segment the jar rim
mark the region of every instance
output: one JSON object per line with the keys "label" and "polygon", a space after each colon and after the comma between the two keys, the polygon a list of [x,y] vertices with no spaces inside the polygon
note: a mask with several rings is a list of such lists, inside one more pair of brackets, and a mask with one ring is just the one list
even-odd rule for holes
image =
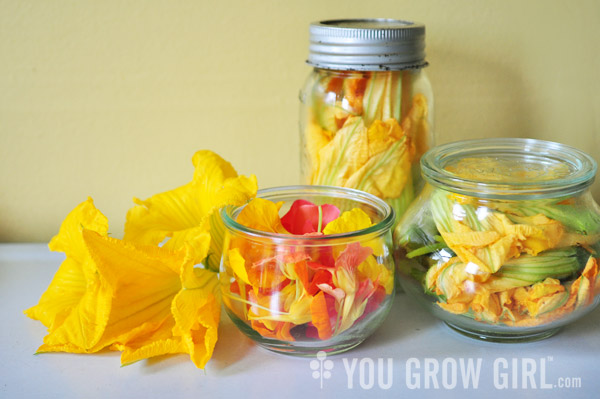
{"label": "jar rim", "polygon": [[345,233],[333,234],[319,236],[286,234],[267,232],[247,227],[239,223],[235,219],[237,214],[244,208],[246,204],[239,206],[228,206],[221,208],[220,213],[221,219],[230,231],[261,239],[268,239],[276,243],[288,243],[293,240],[296,245],[309,242],[313,245],[320,245],[319,241],[331,245],[331,241],[342,241],[384,232],[391,229],[395,221],[395,213],[392,207],[383,200],[371,194],[358,190],[332,186],[306,185],[296,185],[294,186],[280,186],[258,190],[256,197],[270,200],[276,203],[278,199],[293,197],[297,199],[303,199],[302,194],[322,195],[338,199],[348,199],[371,206],[382,214],[382,219],[367,228]]}
{"label": "jar rim", "polygon": [[[421,159],[422,174],[430,184],[455,193],[482,198],[499,199],[531,199],[574,194],[587,188],[593,183],[597,169],[597,163],[591,156],[576,148],[556,142],[526,138],[495,138],[457,141],[435,147],[426,152]],[[474,170],[469,176],[451,171],[460,162],[467,159],[494,162],[501,167],[489,166]],[[482,177],[472,177],[480,173]]]}

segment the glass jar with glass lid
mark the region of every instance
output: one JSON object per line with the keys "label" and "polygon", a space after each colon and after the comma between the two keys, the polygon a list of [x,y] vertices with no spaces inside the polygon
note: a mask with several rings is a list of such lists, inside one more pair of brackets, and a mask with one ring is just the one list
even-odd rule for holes
{"label": "glass jar with glass lid", "polygon": [[330,20],[311,24],[308,64],[313,67],[300,94],[301,166],[303,184],[330,185],[359,189],[382,198],[392,206],[398,216],[402,214],[422,186],[419,165],[420,156],[433,144],[433,93],[424,69],[428,64],[425,59],[425,26],[418,23],[388,19],[358,19],[354,20]]}
{"label": "glass jar with glass lid", "polygon": [[432,149],[421,160],[423,175],[428,184],[404,215],[394,233],[396,262],[402,287],[452,328],[471,337],[495,341],[517,341],[541,339],[552,335],[561,327],[583,316],[600,303],[600,279],[598,265],[600,254],[600,209],[591,196],[589,188],[595,177],[597,164],[590,156],[574,148],[558,143],[528,139],[484,139],[452,143]]}

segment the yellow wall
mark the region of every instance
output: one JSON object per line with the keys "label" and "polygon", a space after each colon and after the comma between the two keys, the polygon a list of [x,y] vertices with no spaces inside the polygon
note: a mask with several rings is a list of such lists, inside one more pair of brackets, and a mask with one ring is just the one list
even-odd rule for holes
{"label": "yellow wall", "polygon": [[[343,17],[389,17],[420,21],[427,25],[428,72],[436,95],[436,128],[439,142],[478,137],[531,137],[564,142],[586,150],[600,161],[600,1],[525,0],[493,1],[312,0],[296,1],[97,1],[0,1],[0,241],[46,241],[57,232],[63,217],[89,195],[109,218],[113,236],[121,237],[124,217],[134,195],[143,198],[190,181],[192,173],[191,156],[196,149],[212,149],[227,159],[243,174],[256,173],[261,187],[297,183],[299,172],[297,117],[299,89],[310,69],[306,64],[309,21]],[[600,200],[600,184],[594,184],[594,195]]]}

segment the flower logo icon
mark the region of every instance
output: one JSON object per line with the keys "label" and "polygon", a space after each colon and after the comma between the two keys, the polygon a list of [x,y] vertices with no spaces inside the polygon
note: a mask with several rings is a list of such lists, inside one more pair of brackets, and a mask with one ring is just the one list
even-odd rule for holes
{"label": "flower logo icon", "polygon": [[331,370],[333,369],[334,365],[333,361],[329,360],[326,360],[327,354],[323,351],[319,351],[317,354],[317,359],[310,361],[310,367],[312,371],[313,369],[312,376],[315,379],[320,379],[320,388],[323,389],[323,379],[328,379],[332,377]]}

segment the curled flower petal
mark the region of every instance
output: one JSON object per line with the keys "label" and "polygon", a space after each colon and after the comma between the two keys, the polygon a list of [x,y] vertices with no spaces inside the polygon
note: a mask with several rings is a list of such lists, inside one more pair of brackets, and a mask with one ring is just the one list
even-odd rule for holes
{"label": "curled flower petal", "polygon": [[80,262],[84,261],[87,257],[87,250],[81,236],[81,232],[83,228],[97,232],[102,235],[107,235],[108,231],[108,220],[95,206],[92,198],[88,196],[88,199],[76,207],[70,212],[62,223],[58,234],[52,238],[49,244],[50,251],[63,252],[68,256],[75,259]]}
{"label": "curled flower petal", "polygon": [[369,217],[365,212],[358,208],[353,209],[342,213],[338,218],[327,225],[323,231],[324,234],[328,235],[335,234],[339,234],[361,230],[370,227],[372,223]]}
{"label": "curled flower petal", "polygon": [[252,200],[245,206],[237,217],[236,221],[241,224],[247,227],[265,232],[285,234],[288,233],[283,226],[279,217],[279,210],[282,204],[278,203],[276,204],[268,200],[260,198],[256,198]]}
{"label": "curled flower petal", "polygon": [[[327,225],[323,232],[325,235],[336,234],[341,234],[366,229],[373,225],[373,224],[369,216],[360,208],[355,208],[353,209],[342,213],[338,218]],[[384,253],[384,249],[385,245],[380,237],[364,243],[368,247],[372,248],[373,252],[376,256],[382,256]]]}
{"label": "curled flower petal", "polygon": [[117,342],[111,346],[112,349],[122,351],[121,360],[121,365],[128,365],[141,360],[156,356],[171,354],[186,353],[186,350],[180,338],[173,336],[172,332],[175,322],[173,318],[168,318],[159,323],[148,322],[120,337],[120,342]]}
{"label": "curled flower petal", "polygon": [[96,230],[99,234],[106,235],[108,230],[108,222],[105,216],[96,209],[90,197],[69,213],[62,224],[58,235],[53,238],[49,244],[50,250],[66,252],[67,256],[59,268],[52,281],[37,305],[25,311],[30,318],[40,320],[48,329],[48,334],[44,339],[44,344],[38,351],[66,350],[79,353],[91,351],[103,334],[110,312],[112,289],[99,276],[83,240],[82,231],[85,228]]}
{"label": "curled flower petal", "polygon": [[310,308],[312,319],[312,323],[317,329],[319,338],[323,340],[328,339],[333,335],[333,331],[327,304],[324,292],[320,291],[317,295],[315,295],[311,303]]}
{"label": "curled flower petal", "polygon": [[120,341],[121,335],[126,335],[132,330],[144,324],[160,325],[166,319],[170,317],[170,309],[173,298],[181,288],[180,275],[181,264],[192,261],[184,253],[172,251],[158,247],[141,245],[108,237],[103,237],[93,232],[84,231],[83,236],[99,273],[111,288],[113,294],[110,317],[101,339],[97,344],[97,350]]}
{"label": "curled flower petal", "polygon": [[317,284],[318,288],[322,291],[330,295],[336,299],[337,301],[341,301],[345,296],[345,292],[341,289],[340,288],[336,288],[334,289],[331,285],[324,283],[320,283],[322,284]]}
{"label": "curled flower petal", "polygon": [[203,368],[211,357],[218,337],[218,328],[221,306],[213,294],[202,289],[184,289],[179,292],[173,301],[171,310],[176,323],[173,331],[175,336],[180,337],[186,351],[195,365],[199,368]]}
{"label": "curled flower petal", "polygon": [[245,264],[245,260],[241,254],[238,248],[233,248],[228,251],[228,255],[229,263],[232,269],[234,274],[241,279],[244,283],[249,285],[251,284],[249,280],[248,275]]}
{"label": "curled flower petal", "polygon": [[320,205],[316,205],[309,201],[299,199],[293,202],[288,212],[281,218],[281,222],[286,230],[292,234],[301,235],[318,232],[322,232],[326,225],[330,222],[338,218],[340,211],[336,206],[328,204]]}
{"label": "curled flower petal", "polygon": [[[222,229],[215,211],[226,205],[242,205],[256,194],[257,185],[255,176],[238,176],[231,165],[216,154],[210,151],[198,151],[192,158],[195,169],[193,180],[189,183],[173,190],[157,194],[146,200],[133,199],[137,205],[129,210],[126,221],[124,239],[145,244],[156,245],[170,237],[173,241],[170,246],[174,249],[182,249],[186,243],[193,247],[198,244],[198,235],[188,230],[195,229],[204,230],[208,228],[215,233],[208,259],[208,267],[218,271],[218,259],[220,259],[220,247],[222,236]],[[195,264],[204,260],[195,256]]]}

